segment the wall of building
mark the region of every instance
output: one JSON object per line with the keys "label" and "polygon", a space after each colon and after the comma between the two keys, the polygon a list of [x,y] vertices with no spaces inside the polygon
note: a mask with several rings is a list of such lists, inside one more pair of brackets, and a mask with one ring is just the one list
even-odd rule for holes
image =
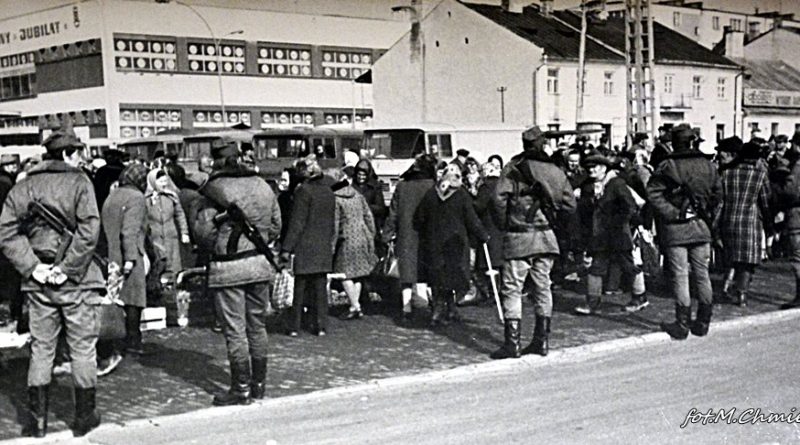
{"label": "wall of building", "polygon": [[800,34],[784,29],[779,29],[751,42],[744,46],[744,55],[745,59],[754,60],[780,60],[796,69],[800,69]]}
{"label": "wall of building", "polygon": [[800,110],[792,110],[791,112],[777,113],[748,113],[744,118],[744,134],[747,140],[752,133],[753,128],[758,128],[760,131],[760,137],[768,139],[773,135],[783,134],[791,138],[794,133],[800,131]]}

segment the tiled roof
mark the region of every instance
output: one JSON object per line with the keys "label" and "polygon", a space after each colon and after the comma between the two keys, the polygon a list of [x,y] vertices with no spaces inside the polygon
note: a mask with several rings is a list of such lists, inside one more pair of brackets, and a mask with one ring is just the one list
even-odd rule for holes
{"label": "tiled roof", "polygon": [[[536,7],[525,7],[522,13],[514,13],[503,10],[500,6],[480,4],[461,3],[467,7],[542,48],[548,57],[570,59],[578,59],[581,19],[578,14],[568,11],[554,11],[551,17],[542,16]],[[656,62],[681,64],[729,66],[734,69],[737,65],[729,59],[713,52],[687,37],[654,22],[654,37]],[[588,28],[588,35],[593,38],[587,38],[585,56],[587,60],[604,60],[624,63],[625,39],[623,18],[609,18],[603,21],[590,21]]]}
{"label": "tiled roof", "polygon": [[736,59],[737,62],[744,66],[746,74],[744,84],[745,88],[800,91],[800,71],[793,68],[782,61],[764,60],[752,60]]}

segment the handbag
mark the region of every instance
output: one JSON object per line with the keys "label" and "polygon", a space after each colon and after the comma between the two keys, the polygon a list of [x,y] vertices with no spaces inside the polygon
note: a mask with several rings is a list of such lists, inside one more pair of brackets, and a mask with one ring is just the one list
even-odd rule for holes
{"label": "handbag", "polygon": [[373,271],[374,275],[381,277],[396,279],[400,279],[399,262],[394,250],[394,244],[393,242],[388,245],[387,253],[378,262]]}
{"label": "handbag", "polygon": [[99,327],[98,338],[102,340],[116,340],[125,338],[126,334],[125,321],[125,315],[123,307],[109,299],[105,299],[99,306]]}
{"label": "handbag", "polygon": [[294,276],[292,273],[290,268],[285,268],[279,272],[276,277],[271,298],[271,305],[276,310],[282,310],[291,307],[293,303],[294,283]]}

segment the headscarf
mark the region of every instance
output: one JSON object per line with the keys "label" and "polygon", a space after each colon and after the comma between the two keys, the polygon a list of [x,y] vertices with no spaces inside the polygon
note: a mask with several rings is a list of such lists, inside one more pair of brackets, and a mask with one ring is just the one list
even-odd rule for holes
{"label": "headscarf", "polygon": [[164,170],[154,169],[147,174],[147,183],[146,196],[154,200],[155,201],[159,195],[165,195],[176,200],[178,199],[177,188],[169,177],[164,171],[164,173],[168,180],[167,186],[160,189],[156,183],[158,172]]}
{"label": "headscarf", "polygon": [[500,170],[494,163],[490,162],[485,162],[481,168],[481,172],[484,178],[495,177],[500,177]]}
{"label": "headscarf", "polygon": [[439,197],[443,202],[454,194],[463,185],[462,178],[462,174],[460,169],[457,165],[449,164],[446,168],[442,177],[436,185],[436,190]]}
{"label": "headscarf", "polygon": [[147,190],[147,177],[148,175],[147,168],[141,164],[133,163],[123,169],[121,173],[118,182],[118,186],[130,185],[136,188],[143,193]]}

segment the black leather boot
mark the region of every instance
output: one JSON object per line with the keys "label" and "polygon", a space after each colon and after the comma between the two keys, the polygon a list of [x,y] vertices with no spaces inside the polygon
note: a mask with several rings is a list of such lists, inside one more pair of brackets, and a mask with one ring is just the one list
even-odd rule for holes
{"label": "black leather boot", "polygon": [[676,304],[675,308],[676,320],[672,323],[668,323],[662,322],[661,325],[662,330],[666,332],[674,339],[679,340],[683,340],[687,338],[689,331],[689,326],[691,322],[691,306],[683,306]]}
{"label": "black leather boot", "polygon": [[23,431],[23,435],[40,438],[45,437],[47,432],[49,397],[49,385],[43,386],[32,386],[28,387],[29,410],[30,419],[28,424]]}
{"label": "black leather boot", "polygon": [[455,294],[451,292],[448,292],[445,298],[446,303],[447,313],[446,317],[448,321],[457,323],[462,320],[460,315],[457,309],[456,298]]}
{"label": "black leather boot", "polygon": [[691,333],[697,336],[705,336],[708,332],[713,312],[713,305],[707,304],[699,303],[696,318],[691,326]]}
{"label": "black leather boot", "polygon": [[431,326],[435,327],[448,324],[447,321],[446,304],[443,298],[442,292],[437,290],[433,290],[431,294],[432,302],[432,311]]}
{"label": "black leather boot", "polygon": [[530,344],[522,350],[522,355],[533,354],[537,354],[543,356],[547,356],[549,352],[549,338],[551,318],[539,315],[536,315],[534,331],[532,340]]}
{"label": "black leather boot", "polygon": [[100,415],[96,413],[96,388],[79,388],[75,387],[75,418],[73,426],[74,437],[81,437],[99,425],[101,421]]}
{"label": "black leather boot", "polygon": [[267,372],[267,358],[262,358],[258,359],[254,358],[251,360],[252,374],[252,381],[250,386],[251,396],[252,399],[263,399],[265,394],[265,383]]}
{"label": "black leather boot", "polygon": [[517,358],[521,357],[520,346],[520,319],[505,319],[504,332],[505,341],[503,346],[491,354],[490,358],[494,359]]}
{"label": "black leather boot", "polygon": [[231,387],[226,393],[214,396],[213,405],[217,406],[246,405],[251,403],[251,397],[250,386],[251,382],[250,363],[237,364],[231,363]]}

